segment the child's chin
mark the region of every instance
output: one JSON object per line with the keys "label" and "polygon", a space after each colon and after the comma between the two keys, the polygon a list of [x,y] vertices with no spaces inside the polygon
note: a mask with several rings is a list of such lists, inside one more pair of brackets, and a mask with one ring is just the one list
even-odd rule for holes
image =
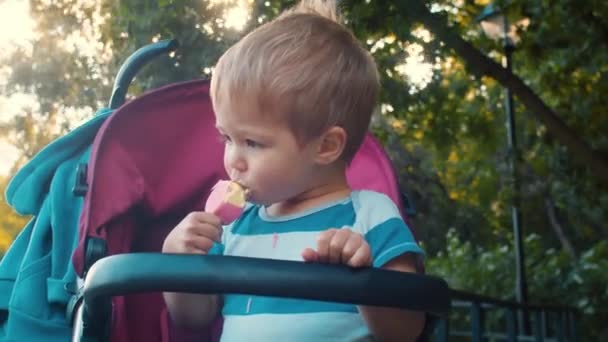
{"label": "child's chin", "polygon": [[249,203],[258,205],[262,203],[261,202],[252,192],[249,192],[246,197],[246,202]]}
{"label": "child's chin", "polygon": [[254,197],[253,199],[248,199],[248,201],[247,202],[255,205],[262,206],[267,206],[271,204],[264,201],[258,200],[257,201]]}
{"label": "child's chin", "polygon": [[269,201],[266,199],[254,196],[256,195],[254,194],[252,194],[247,198],[247,202],[255,205],[266,206],[273,204],[273,202]]}

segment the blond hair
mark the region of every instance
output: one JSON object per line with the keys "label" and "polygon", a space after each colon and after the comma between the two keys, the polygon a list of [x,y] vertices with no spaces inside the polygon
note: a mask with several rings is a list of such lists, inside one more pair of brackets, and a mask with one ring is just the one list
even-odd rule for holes
{"label": "blond hair", "polygon": [[371,56],[349,30],[342,25],[335,0],[303,0],[295,7],[282,13],[278,18],[257,28],[225,52],[216,65],[211,82],[211,95],[215,108],[220,101],[240,101],[254,98],[261,112],[277,115],[286,122],[301,144],[320,135],[332,126],[341,126],[347,132],[347,142],[341,158],[349,162],[357,151],[367,131],[379,91],[379,78],[375,62]]}

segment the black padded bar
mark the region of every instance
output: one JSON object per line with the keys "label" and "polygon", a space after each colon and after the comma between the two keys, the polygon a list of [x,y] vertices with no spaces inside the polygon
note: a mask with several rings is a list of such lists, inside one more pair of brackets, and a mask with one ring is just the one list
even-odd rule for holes
{"label": "black padded bar", "polygon": [[449,310],[450,302],[448,284],[442,279],[425,275],[397,272],[371,268],[355,269],[340,265],[310,264],[299,262],[228,256],[179,255],[155,253],[137,253],[111,256],[101,259],[92,266],[86,278],[84,290],[84,308],[94,317],[111,296],[148,292],[233,293],[296,298],[379,306],[396,307],[429,313],[434,315],[445,316]]}

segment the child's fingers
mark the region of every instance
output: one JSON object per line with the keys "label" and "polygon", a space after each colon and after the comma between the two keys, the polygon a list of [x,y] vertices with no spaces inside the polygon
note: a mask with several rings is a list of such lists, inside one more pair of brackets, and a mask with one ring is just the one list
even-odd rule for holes
{"label": "child's fingers", "polygon": [[329,229],[319,234],[317,241],[317,254],[318,258],[317,262],[327,263],[329,258],[329,254],[330,242],[336,232],[336,229]]}
{"label": "child's fingers", "polygon": [[366,267],[371,265],[371,251],[369,245],[365,241],[357,250],[346,264],[352,267]]}
{"label": "child's fingers", "polygon": [[191,212],[170,232],[163,243],[162,250],[165,253],[206,253],[212,246],[214,241],[219,242],[221,239],[222,230],[219,218],[213,214],[202,212]]}
{"label": "child's fingers", "polygon": [[344,247],[347,242],[352,234],[352,232],[348,229],[338,229],[333,235],[329,243],[328,258],[327,263],[337,264],[342,263],[342,255]]}
{"label": "child's fingers", "polygon": [[211,213],[199,211],[195,211],[197,212],[192,212],[188,214],[188,218],[196,222],[197,222],[205,224],[209,224],[217,227],[221,227],[222,223],[220,218],[216,215]]}
{"label": "child's fingers", "polygon": [[188,217],[189,218],[182,223],[182,231],[187,235],[191,235],[202,236],[210,239],[214,241],[219,242],[221,238],[222,230],[221,226],[216,225],[199,220],[200,217],[196,217],[193,212]]}
{"label": "child's fingers", "polygon": [[198,224],[192,227],[192,233],[195,235],[204,237],[216,242],[220,242],[222,233],[223,232],[222,228],[208,224]]}
{"label": "child's fingers", "polygon": [[360,247],[365,241],[361,235],[356,233],[352,233],[348,238],[342,249],[341,259],[340,262],[347,265],[349,261],[355,254]]}
{"label": "child's fingers", "polygon": [[214,241],[206,237],[202,236],[190,236],[186,242],[189,252],[199,254],[205,254],[212,248]]}
{"label": "child's fingers", "polygon": [[318,255],[316,251],[311,248],[306,248],[301,254],[302,257],[305,262],[318,262]]}

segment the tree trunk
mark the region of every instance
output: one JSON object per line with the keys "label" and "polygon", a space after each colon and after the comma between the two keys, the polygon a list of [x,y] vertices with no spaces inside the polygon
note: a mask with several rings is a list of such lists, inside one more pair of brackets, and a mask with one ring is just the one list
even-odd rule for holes
{"label": "tree trunk", "polygon": [[442,16],[431,13],[423,1],[400,1],[394,2],[399,11],[410,17],[411,20],[421,22],[440,39],[447,47],[452,49],[465,60],[469,68],[479,76],[485,75],[495,79],[504,86],[509,88],[528,109],[545,125],[547,129],[554,137],[568,148],[570,152],[578,162],[589,169],[601,183],[608,186],[608,159],[599,152],[594,150],[550,108],[518,77],[495,62],[459,36],[460,35],[450,28]]}
{"label": "tree trunk", "polygon": [[555,206],[553,201],[549,195],[545,195],[545,200],[544,198],[546,213],[548,218],[551,226],[554,230],[563,248],[572,258],[574,261],[576,258],[576,253],[574,249],[572,244],[566,235],[563,228],[558,219],[556,213]]}

